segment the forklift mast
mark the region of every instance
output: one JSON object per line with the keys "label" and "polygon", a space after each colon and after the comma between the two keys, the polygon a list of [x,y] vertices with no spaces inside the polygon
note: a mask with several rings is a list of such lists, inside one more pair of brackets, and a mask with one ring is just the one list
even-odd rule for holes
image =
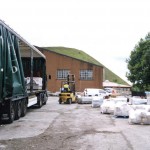
{"label": "forklift mast", "polygon": [[68,74],[67,77],[67,82],[75,82],[75,75],[73,74]]}
{"label": "forklift mast", "polygon": [[71,91],[75,94],[75,75],[73,74],[68,74],[67,77],[67,82],[69,86]]}

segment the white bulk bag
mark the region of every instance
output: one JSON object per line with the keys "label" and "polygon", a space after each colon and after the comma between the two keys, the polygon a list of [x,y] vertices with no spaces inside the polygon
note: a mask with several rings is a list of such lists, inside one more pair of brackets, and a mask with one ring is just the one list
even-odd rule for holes
{"label": "white bulk bag", "polygon": [[92,99],[92,106],[93,108],[100,107],[102,105],[104,98],[101,96],[93,96]]}
{"label": "white bulk bag", "polygon": [[149,112],[150,112],[150,105],[131,105],[132,109],[136,110],[139,109],[145,110]]}
{"label": "white bulk bag", "polygon": [[118,96],[114,98],[110,98],[116,102],[127,102],[127,97],[122,96]]}
{"label": "white bulk bag", "polygon": [[115,116],[118,117],[116,116],[128,117],[129,115],[130,106],[125,102],[118,102],[115,104],[114,111],[114,116]]}
{"label": "white bulk bag", "polygon": [[137,110],[131,109],[129,112],[129,123],[132,124],[150,124],[150,112],[146,111],[148,110],[140,109],[135,109]]}
{"label": "white bulk bag", "polygon": [[104,100],[102,104],[100,109],[101,113],[114,113],[114,109],[115,103],[113,100]]}
{"label": "white bulk bag", "polygon": [[147,104],[147,99],[142,98],[138,97],[133,97],[129,100],[131,100],[131,104],[134,105]]}
{"label": "white bulk bag", "polygon": [[92,97],[86,96],[82,96],[78,98],[78,103],[81,104],[91,104],[92,102]]}

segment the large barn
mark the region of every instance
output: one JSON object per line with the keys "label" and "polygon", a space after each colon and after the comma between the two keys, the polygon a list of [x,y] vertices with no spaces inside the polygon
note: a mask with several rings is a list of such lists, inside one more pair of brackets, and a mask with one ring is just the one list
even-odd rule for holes
{"label": "large barn", "polygon": [[[37,47],[46,57],[47,61],[46,63],[48,80],[47,81],[48,86],[47,86],[49,91],[54,92],[59,91],[61,86],[61,81],[65,80],[68,74],[75,74],[76,91],[82,91],[86,88],[103,88],[103,66],[101,65],[94,59],[82,51],[79,51],[79,50],[61,47],[60,46],[58,51],[57,47],[53,48],[52,47],[48,48],[43,48]],[[67,55],[66,53],[67,51]]]}

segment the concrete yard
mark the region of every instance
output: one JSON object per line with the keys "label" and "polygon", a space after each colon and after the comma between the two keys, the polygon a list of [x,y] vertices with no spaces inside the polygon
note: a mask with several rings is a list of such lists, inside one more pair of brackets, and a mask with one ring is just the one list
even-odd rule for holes
{"label": "concrete yard", "polygon": [[47,104],[40,109],[29,109],[27,115],[19,120],[15,121],[11,124],[1,125],[0,128],[0,150],[150,150],[150,145],[149,141],[150,139],[150,125],[130,125],[128,122],[128,118],[116,118],[112,115],[100,113],[100,108],[92,108],[90,104],[58,104],[58,97],[49,97]]}

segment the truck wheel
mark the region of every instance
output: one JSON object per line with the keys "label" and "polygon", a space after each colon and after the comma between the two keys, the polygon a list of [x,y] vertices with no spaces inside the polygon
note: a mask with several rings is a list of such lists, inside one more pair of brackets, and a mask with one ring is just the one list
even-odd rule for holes
{"label": "truck wheel", "polygon": [[43,98],[44,96],[43,101],[44,99],[43,105],[46,105],[48,99],[47,94],[43,94]]}
{"label": "truck wheel", "polygon": [[41,108],[43,103],[42,100],[42,94],[39,94],[37,98],[38,98],[38,103],[37,101],[38,108]]}
{"label": "truck wheel", "polygon": [[69,102],[70,105],[72,103],[72,99],[70,97]]}
{"label": "truck wheel", "polygon": [[24,117],[26,115],[27,109],[27,101],[28,100],[24,99],[21,104],[21,117]]}
{"label": "truck wheel", "polygon": [[12,123],[14,121],[15,115],[15,111],[14,102],[10,102],[10,106],[8,116],[8,123]]}
{"label": "truck wheel", "polygon": [[16,104],[15,115],[15,120],[18,120],[21,116],[21,109],[22,111],[21,106],[21,100],[17,101],[16,100]]}
{"label": "truck wheel", "polygon": [[62,102],[61,98],[60,100],[59,98],[59,104],[63,103]]}

